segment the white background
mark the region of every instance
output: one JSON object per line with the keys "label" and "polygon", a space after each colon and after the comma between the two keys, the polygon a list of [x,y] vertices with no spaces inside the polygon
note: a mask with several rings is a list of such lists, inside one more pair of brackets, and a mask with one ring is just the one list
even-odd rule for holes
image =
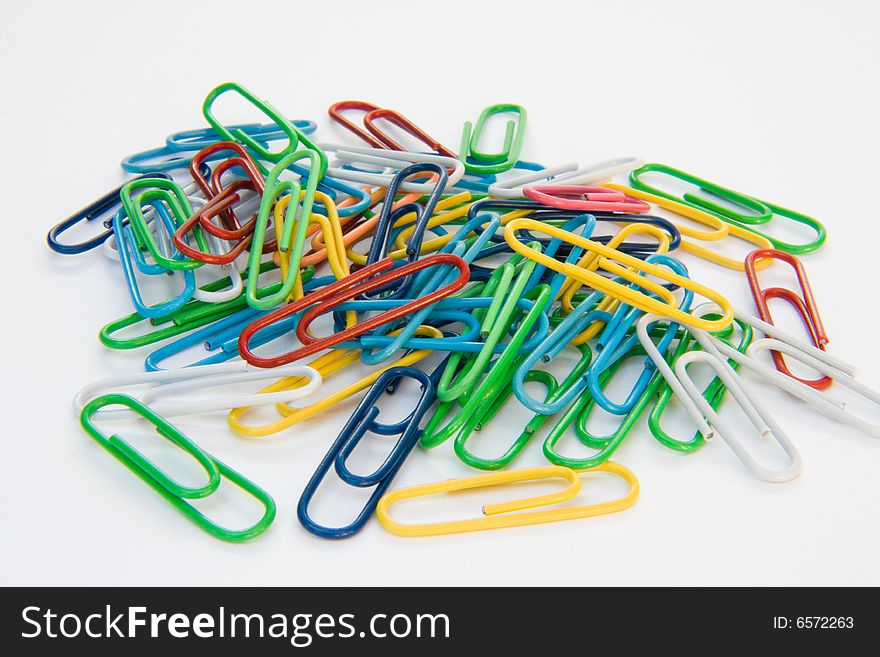
{"label": "white background", "polygon": [[[353,408],[350,403],[258,445],[226,430],[223,415],[179,421],[195,442],[264,486],[278,502],[278,517],[269,532],[247,545],[224,545],[193,526],[83,434],[69,409],[78,387],[101,376],[139,371],[144,353],[110,353],[95,338],[100,325],[131,310],[118,265],[97,253],[67,258],[48,251],[44,233],[62,218],[124,179],[117,164],[128,153],[159,145],[171,131],[202,126],[200,107],[205,94],[220,81],[237,80],[293,117],[317,120],[322,140],[356,142],[327,123],[326,106],[340,99],[362,99],[400,110],[456,151],[462,123],[493,102],[521,102],[530,112],[524,157],[548,164],[575,159],[584,164],[623,154],[668,163],[821,219],[830,231],[824,250],[804,258],[835,353],[858,364],[867,383],[880,384],[877,327],[878,205],[877,201],[879,6],[870,2],[400,3],[153,2],[147,4],[34,2],[8,4],[0,21],[0,132],[6,274],[3,338],[0,584],[236,585],[433,584],[880,584],[877,554],[880,442],[841,426],[770,389],[764,397],[804,456],[804,473],[788,485],[765,484],[751,477],[721,440],[688,457],[662,448],[641,424],[614,457],[638,474],[643,492],[635,507],[621,514],[558,524],[430,539],[404,539],[386,533],[374,519],[355,539],[330,543],[310,536],[296,523],[295,506],[304,483]],[[393,486],[410,485],[468,474],[447,445],[412,455]],[[712,284],[747,311],[753,308],[743,276],[684,257],[696,277]],[[342,520],[360,500],[346,490],[328,490],[316,509]],[[514,408],[489,427],[498,440],[517,435],[526,416]],[[446,516],[479,513],[480,497],[447,501]],[[535,439],[517,466],[541,464],[540,439]],[[781,265],[761,280],[790,283]],[[602,483],[587,499],[618,492]],[[779,311],[778,322],[797,329],[793,316]],[[408,519],[428,516],[413,507]]]}

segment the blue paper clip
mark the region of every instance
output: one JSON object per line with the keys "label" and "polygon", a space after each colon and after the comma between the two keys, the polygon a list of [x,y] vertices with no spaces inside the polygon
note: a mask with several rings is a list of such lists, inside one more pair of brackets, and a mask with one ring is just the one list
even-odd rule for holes
{"label": "blue paper clip", "polygon": [[[394,477],[420,438],[419,423],[434,400],[435,387],[434,378],[414,367],[391,367],[379,376],[364,399],[359,404],[308,482],[300,498],[297,508],[297,516],[303,527],[314,535],[328,539],[340,539],[352,536],[364,526],[374,512],[379,500],[391,484]],[[313,520],[309,514],[309,506],[318,487],[332,468],[342,481],[352,486],[362,488],[373,488],[373,492],[360,512],[350,524],[333,528],[322,525]],[[379,420],[380,410],[376,404],[379,398],[403,378],[410,378],[420,383],[422,392],[414,409],[402,420],[392,423],[385,423]],[[347,461],[354,450],[368,432],[382,436],[397,436],[397,441],[385,461],[370,474],[356,474],[349,469]]]}
{"label": "blue paper clip", "polygon": [[[631,411],[647,388],[655,371],[655,365],[649,357],[644,357],[644,367],[627,397],[622,403],[614,402],[607,397],[602,389],[601,375],[620,359],[626,357],[638,342],[638,335],[630,330],[638,319],[645,313],[622,303],[607,323],[597,342],[598,354],[586,375],[587,385],[596,404],[610,413],[617,415],[625,415]],[[647,262],[666,266],[681,276],[688,276],[687,270],[681,262],[670,256],[660,254],[648,257]],[[665,354],[674,340],[680,326],[676,323],[670,322],[657,347],[660,354]],[[688,312],[693,299],[693,292],[686,288],[678,308]],[[638,283],[633,283],[633,287],[637,287]]]}
{"label": "blue paper clip", "polygon": [[[464,224],[453,236],[451,240],[439,251],[443,253],[451,253],[461,257],[469,263],[481,250],[490,237],[500,225],[500,217],[494,214],[477,218]],[[362,361],[367,364],[376,364],[390,358],[393,353],[398,350],[413,337],[415,332],[437,306],[435,305],[420,310],[408,318],[400,333],[388,344],[374,352],[362,351]],[[450,283],[456,274],[448,267],[440,267],[437,271],[420,273],[413,277],[410,286],[410,297],[424,296]],[[470,233],[475,225],[483,223],[488,224],[485,234],[480,236],[468,247],[463,238]],[[397,327],[395,323],[381,328],[372,335],[380,335]],[[398,299],[397,293],[385,297],[381,300]]]}
{"label": "blue paper clip", "polygon": [[[196,151],[224,139],[225,138],[212,128],[205,128],[180,131],[169,135],[166,139],[166,147],[175,152]],[[286,137],[285,133],[274,123],[253,123],[249,124],[229,125],[225,127],[230,132],[238,130],[262,142],[269,142]],[[290,122],[302,133],[308,135],[314,134],[317,129],[317,125],[314,121],[290,119]]]}
{"label": "blue paper clip", "polygon": [[[194,154],[205,147],[225,138],[212,128],[181,131],[168,136],[165,145],[135,153],[124,158],[121,163],[122,170],[132,173],[145,173],[149,171],[160,171],[165,172],[188,168]],[[286,137],[276,124],[258,124],[254,123],[226,126],[230,132],[239,130],[262,146],[267,147],[269,142]],[[304,135],[312,134],[316,129],[316,124],[310,121],[299,120],[292,122]],[[224,157],[223,153],[217,153],[207,161],[211,161]]]}
{"label": "blue paper clip", "polygon": [[[116,239],[119,257],[125,279],[134,308],[139,315],[146,318],[159,318],[164,317],[182,308],[193,296],[196,290],[196,277],[193,271],[174,272],[175,277],[181,272],[184,282],[184,288],[178,295],[164,302],[151,306],[145,303],[139,289],[134,266],[145,275],[153,276],[170,274],[168,270],[153,263],[148,263],[143,254],[136,246],[134,236],[130,226],[123,225],[124,209],[119,209],[113,219],[113,229]],[[167,231],[169,235],[174,232],[175,224],[162,203],[151,204],[160,222],[161,228]]]}

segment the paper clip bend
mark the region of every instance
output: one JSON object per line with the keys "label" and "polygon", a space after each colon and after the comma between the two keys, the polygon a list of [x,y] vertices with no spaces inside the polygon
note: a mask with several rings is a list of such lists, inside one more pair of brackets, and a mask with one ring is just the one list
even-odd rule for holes
{"label": "paper clip bend", "polygon": [[381,108],[374,104],[365,101],[349,100],[344,101],[339,101],[329,106],[328,110],[328,114],[332,120],[344,128],[357,136],[373,148],[386,148],[386,145],[343,115],[343,111],[361,111],[367,113]]}
{"label": "paper clip bend", "polygon": [[[434,385],[431,377],[420,370],[409,367],[392,367],[381,374],[354,412],[306,485],[297,507],[297,517],[304,528],[316,536],[329,539],[340,539],[350,537],[359,531],[368,521],[380,499],[392,482],[394,477],[416,444],[421,434],[419,427],[420,420],[434,400]],[[313,520],[309,514],[309,506],[318,487],[332,467],[342,481],[352,486],[362,488],[373,488],[372,494],[360,512],[352,522],[342,527],[326,527]],[[421,394],[414,409],[403,419],[392,423],[382,422],[377,402],[390,388],[405,378],[413,379],[421,385]],[[381,465],[370,474],[356,474],[350,470],[347,461],[358,444],[369,433],[384,437],[397,436],[396,443]]]}
{"label": "paper clip bend", "polygon": [[[256,537],[268,529],[275,517],[276,507],[272,498],[263,490],[241,475],[199,448],[175,427],[149,408],[129,396],[120,394],[109,394],[95,398],[85,405],[80,415],[81,424],[86,433],[137,476],[198,526],[210,534],[222,540],[233,542],[245,541]],[[172,479],[120,437],[114,434],[108,436],[95,426],[92,418],[99,410],[108,405],[122,405],[151,423],[161,436],[187,453],[205,470],[208,476],[208,483],[195,488],[181,485]],[[226,479],[259,501],[265,507],[262,517],[250,527],[239,530],[231,530],[216,524],[187,500],[203,499],[213,494],[219,487],[221,479]]]}
{"label": "paper clip bend", "polygon": [[[376,509],[377,517],[384,528],[394,534],[408,537],[441,535],[491,529],[523,526],[609,514],[624,510],[634,504],[639,494],[639,483],[634,474],[623,466],[614,462],[607,462],[599,466],[580,472],[559,466],[544,466],[521,470],[495,472],[472,477],[422,485],[393,491],[382,497]],[[485,518],[425,524],[406,525],[393,520],[390,513],[392,505],[403,500],[414,499],[442,493],[452,493],[462,491],[551,478],[560,479],[568,484],[561,491],[524,499],[484,506],[482,510]],[[596,473],[610,473],[623,479],[629,486],[628,494],[616,500],[597,504],[514,513],[566,502],[575,498],[582,488],[581,476]]]}
{"label": "paper clip bend", "polygon": [[[773,298],[785,300],[797,311],[809,332],[813,345],[824,351],[829,341],[818,310],[806,272],[800,260],[794,255],[775,249],[758,249],[748,254],[745,259],[745,273],[761,320],[774,324],[767,300]],[[795,271],[801,290],[801,296],[789,289],[778,287],[762,289],[757,275],[756,263],[767,260],[781,260],[789,264]],[[814,380],[806,379],[794,375],[787,366],[783,357],[779,352],[773,352],[772,357],[778,371],[820,391],[827,388],[834,382],[830,377],[824,376]]]}
{"label": "paper clip bend", "polygon": [[[675,372],[688,395],[695,403],[702,414],[745,466],[759,479],[773,483],[784,483],[797,477],[802,467],[801,458],[796,448],[774,418],[764,407],[757,395],[741,384],[741,379],[724,358],[706,351],[690,351],[678,358],[675,364]],[[732,398],[737,401],[751,421],[761,437],[773,437],[789,458],[789,466],[781,470],[771,469],[761,464],[753,457],[719,414],[705,398],[687,370],[687,365],[693,362],[702,362],[709,366],[725,385]],[[702,342],[704,350],[707,342]]]}

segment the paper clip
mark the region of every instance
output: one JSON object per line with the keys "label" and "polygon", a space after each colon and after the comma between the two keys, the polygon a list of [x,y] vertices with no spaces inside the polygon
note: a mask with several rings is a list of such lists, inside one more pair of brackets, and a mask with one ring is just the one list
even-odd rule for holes
{"label": "paper clip", "polygon": [[[820,316],[805,269],[799,259],[793,255],[776,249],[759,249],[747,254],[745,261],[745,270],[751,292],[761,319],[770,324],[774,324],[767,300],[773,298],[784,299],[798,312],[810,334],[813,345],[824,351],[829,341]],[[801,289],[801,296],[789,289],[778,287],[762,289],[756,271],[756,262],[781,260],[789,264],[794,269]],[[778,352],[772,352],[773,361],[779,371],[817,390],[827,389],[834,381],[827,375],[813,381],[795,376],[789,369],[782,355]]]}
{"label": "paper clip", "polygon": [[[74,255],[86,252],[96,248],[105,242],[113,233],[112,228],[105,226],[106,230],[94,237],[76,244],[63,244],[57,240],[60,235],[74,226],[84,221],[91,222],[103,215],[113,215],[121,204],[120,193],[123,187],[131,181],[127,181],[102,196],[57,224],[47,233],[47,244],[55,252],[66,255]],[[165,174],[151,172],[136,177],[131,180],[143,179],[168,178]]]}
{"label": "paper clip", "polygon": [[[659,384],[658,377],[655,372],[648,374],[646,386],[634,395],[634,399],[612,435],[599,437],[590,433],[587,426],[590,412],[596,405],[596,399],[591,388],[584,392],[576,400],[560,417],[557,423],[550,431],[545,439],[542,448],[545,457],[554,464],[576,469],[592,468],[607,462],[629,434],[642,414],[653,399]],[[577,438],[584,445],[598,451],[593,454],[583,457],[569,456],[558,451],[556,447],[572,424],[575,424]],[[599,375],[599,387],[605,387],[626,360],[643,356],[645,352],[636,344]]]}
{"label": "paper clip", "polygon": [[587,212],[596,211],[630,213],[647,213],[650,209],[649,204],[637,199],[627,196],[621,192],[602,187],[593,187],[581,185],[540,185],[524,187],[524,196],[548,206],[560,209]]}
{"label": "paper clip", "polygon": [[[725,220],[741,226],[768,240],[774,248],[797,254],[809,253],[818,249],[823,245],[827,237],[827,232],[822,223],[813,218],[726,188],[683,171],[662,164],[648,163],[630,173],[630,184],[638,189],[714,213]],[[793,244],[782,241],[758,230],[754,226],[768,222],[776,215],[808,227],[817,234],[812,241],[802,244]],[[678,181],[692,184],[726,203],[720,203],[710,198],[688,191],[679,196],[644,182],[640,177],[647,173],[666,175]],[[743,210],[736,210],[732,207],[739,207]]]}
{"label": "paper clip", "polygon": [[[434,397],[434,387],[431,377],[418,369],[407,367],[392,367],[381,374],[354,412],[306,485],[297,507],[297,516],[303,527],[316,536],[329,539],[340,539],[352,536],[366,524],[387,489],[420,437],[419,422],[433,401]],[[373,489],[369,499],[354,520],[344,527],[331,528],[319,524],[309,516],[309,506],[318,487],[332,467],[342,481],[352,486]],[[403,419],[392,423],[382,422],[380,410],[376,404],[392,385],[396,385],[406,377],[420,383],[421,393],[414,409]],[[396,442],[384,462],[370,474],[356,474],[350,470],[347,461],[358,444],[369,433],[384,437],[395,436]]]}
{"label": "paper clip", "polygon": [[[761,480],[773,483],[784,483],[798,476],[802,466],[800,456],[796,448],[772,415],[764,407],[757,394],[744,385],[736,371],[731,368],[727,359],[731,358],[746,366],[743,355],[735,349],[713,338],[708,332],[698,329],[688,329],[704,350],[683,353],[674,363],[674,373],[648,336],[648,324],[671,318],[645,314],[639,321],[637,328],[640,342],[655,364],[657,368],[693,420],[706,440],[712,439],[716,434],[721,436],[737,457],[751,473]],[[761,437],[772,437],[789,458],[789,466],[781,470],[766,467],[757,461],[703,395],[689,374],[687,367],[692,362],[701,362],[709,366],[725,386],[733,399],[737,402]],[[709,309],[712,304],[706,304],[695,311]]]}
{"label": "paper clip", "polygon": [[[696,229],[686,224],[675,224],[683,237],[680,246],[682,250],[704,260],[732,270],[744,271],[743,259],[726,256],[696,242],[715,242],[729,237],[738,239],[758,248],[768,248],[772,246],[770,240],[737,224],[727,222],[716,215],[693,206],[624,185],[613,183],[604,183],[604,187],[620,191],[629,196],[655,204],[659,207],[711,228],[711,230]],[[757,269],[763,269],[770,265],[770,261],[763,261],[758,264]]]}
{"label": "paper clip", "polygon": [[[319,372],[311,367],[295,365],[282,367],[269,372],[264,369],[254,369],[242,360],[173,370],[160,370],[124,376],[111,377],[96,381],[82,388],[76,395],[73,402],[74,412],[78,416],[88,401],[106,391],[117,391],[123,387],[149,386],[134,396],[141,404],[148,405],[153,411],[166,417],[228,410],[238,407],[288,402],[309,396],[321,386],[322,378]],[[199,392],[208,387],[263,380],[276,376],[301,377],[307,381],[304,385],[282,391],[265,394],[229,394],[188,398],[186,393],[194,391]],[[124,414],[124,409],[118,412],[102,410],[97,412],[99,417]]]}
{"label": "paper clip", "polygon": [[[690,440],[675,438],[662,427],[662,418],[673,396],[673,390],[664,382],[660,388],[656,401],[648,417],[649,429],[654,438],[663,445],[678,452],[689,453],[698,449],[705,444],[702,434],[696,430]],[[715,376],[702,393],[703,398],[717,411],[725,397],[727,390],[720,378]],[[753,332],[750,325],[735,319],[730,329],[722,333],[732,335],[734,326],[740,329],[741,336],[736,344],[728,343],[744,354],[752,340]],[[673,363],[682,354],[691,349],[701,347],[686,330],[679,333],[679,341],[675,349],[666,359],[668,363]],[[737,361],[727,360],[733,370],[737,370],[740,365]],[[712,334],[719,339],[726,339],[720,335]]]}
{"label": "paper clip", "polygon": [[[384,119],[388,121],[425,145],[438,154],[446,157],[455,158],[455,154],[398,112],[361,101],[340,101],[328,107],[328,113],[332,119],[362,139],[371,147],[403,151],[407,150],[386,133],[376,126],[376,121]],[[358,110],[367,112],[363,119],[363,123],[369,134],[347,119],[341,113],[347,110]]]}
{"label": "paper clip", "polygon": [[[81,424],[86,433],[137,476],[198,526],[210,534],[225,541],[238,542],[249,540],[263,533],[271,524],[275,517],[276,507],[272,498],[267,493],[243,476],[199,448],[175,427],[149,408],[129,396],[120,394],[108,394],[93,399],[83,408],[80,417]],[[204,485],[196,487],[182,485],[163,472],[146,457],[131,446],[127,441],[115,434],[108,436],[95,426],[92,418],[100,409],[110,405],[122,405],[154,426],[158,434],[187,453],[205,470],[208,480]],[[259,501],[265,510],[261,518],[252,526],[241,530],[231,530],[218,525],[193,506],[188,500],[203,499],[213,494],[219,487],[221,479],[226,479]]]}
{"label": "paper clip", "polygon": [[[399,170],[411,164],[430,163],[438,165],[446,169],[448,173],[448,186],[452,187],[461,179],[465,172],[465,167],[459,159],[433,154],[427,154],[383,149],[321,144],[321,148],[334,153],[336,159],[326,172],[328,176],[360,184],[382,187],[388,187]],[[408,193],[429,194],[434,183],[423,183],[407,182],[401,185],[401,190]],[[390,168],[396,170],[391,173],[373,172],[343,167],[357,163],[381,169]]]}
{"label": "paper clip", "polygon": [[[344,388],[306,406],[293,407],[283,403],[277,405],[277,409],[283,417],[270,423],[259,425],[244,423],[243,418],[253,407],[239,407],[232,410],[227,417],[229,426],[236,434],[250,438],[261,438],[280,432],[348,399],[372,385],[381,374],[392,367],[409,367],[433,354],[432,350],[423,349],[410,351],[394,362],[380,366],[366,376]],[[358,350],[334,349],[308,363],[308,366],[316,370],[324,380],[359,360]],[[303,377],[285,377],[260,391],[260,395],[299,387],[308,380]],[[416,334],[437,337],[443,334],[434,327],[420,326]]]}
{"label": "paper clip", "polygon": [[497,181],[488,186],[487,193],[493,197],[504,199],[513,199],[524,198],[524,188],[539,183],[542,189],[560,185],[590,185],[603,184],[612,179],[613,176],[628,172],[644,164],[644,160],[633,157],[620,157],[581,167],[575,162],[541,169],[507,177],[501,181]]}
{"label": "paper clip", "polygon": [[[594,289],[619,299],[627,304],[648,312],[671,315],[676,322],[712,331],[727,328],[733,319],[733,309],[729,302],[717,292],[697,282],[580,236],[531,219],[520,218],[509,222],[505,228],[504,236],[510,246],[519,253]],[[639,292],[628,286],[577,265],[561,263],[523,245],[516,237],[516,231],[523,228],[532,230],[565,240],[595,254],[599,267],[660,297],[659,298]],[[672,294],[660,285],[645,279],[645,274],[691,291],[717,303],[723,310],[719,319],[708,320],[680,310]]]}
{"label": "paper clip", "polygon": [[[524,107],[510,103],[499,103],[486,108],[480,113],[475,126],[470,122],[465,122],[463,129],[459,156],[467,172],[473,174],[494,174],[511,169],[517,163],[524,142],[527,114]],[[479,150],[479,142],[486,123],[489,119],[498,114],[513,114],[515,118],[507,121],[505,135],[501,150],[495,153],[487,153]],[[451,181],[453,186],[457,181]]]}
{"label": "paper clip", "polygon": [[[281,176],[291,164],[303,159],[309,160],[312,171],[318,164],[319,154],[312,150],[304,149],[293,152],[279,161],[271,170],[266,180],[265,191],[262,195],[257,219],[254,227],[248,264],[249,275],[246,288],[246,298],[249,306],[256,309],[267,309],[278,305],[286,300],[294,291],[301,292],[300,268],[308,226],[308,220],[296,221],[297,216],[307,219],[311,214],[319,178],[313,175],[308,177],[304,191],[298,181],[281,180]],[[282,287],[273,294],[258,288],[258,274],[271,212],[276,202],[285,194],[298,202],[288,202],[283,228],[276,225],[277,247],[285,256],[282,269]]]}
{"label": "paper clip", "polygon": [[[474,531],[531,525],[596,516],[625,510],[634,504],[639,494],[639,484],[634,474],[623,466],[613,462],[607,462],[595,468],[578,472],[561,466],[546,466],[506,472],[495,472],[468,478],[451,480],[395,490],[383,496],[376,508],[377,518],[384,528],[394,534],[408,537],[441,535]],[[391,506],[398,502],[443,493],[449,493],[545,479],[560,479],[568,483],[564,489],[557,492],[523,499],[483,506],[482,512],[485,517],[469,520],[419,524],[403,524],[391,519]],[[572,500],[580,493],[583,475],[609,473],[618,476],[629,485],[628,494],[616,500],[597,504],[532,511],[527,510],[559,504]]]}
{"label": "paper clip", "polygon": [[[200,268],[204,263],[187,258],[177,257],[181,254],[165,255],[151,233],[143,209],[143,205],[161,203],[166,205],[173,220],[173,225],[180,226],[192,215],[192,207],[183,189],[175,182],[166,178],[152,178],[146,177],[127,182],[122,188],[120,194],[124,211],[128,217],[135,235],[139,242],[145,246],[157,265],[169,270],[182,270]],[[207,252],[209,247],[204,234],[199,230],[194,236],[202,252]],[[134,192],[140,192],[135,198]]]}
{"label": "paper clip", "polygon": [[[233,81],[218,86],[208,93],[203,105],[203,115],[216,132],[220,134],[224,141],[235,141],[243,144],[257,155],[257,159],[278,163],[297,151],[300,144],[318,154],[320,177],[324,174],[327,168],[327,157],[320,148],[276,109],[267,102],[260,100],[251,92]],[[272,152],[266,148],[252,136],[242,129],[229,129],[213,115],[213,105],[217,98],[228,92],[237,94],[253,105],[268,117],[288,139],[288,144],[279,152]]]}
{"label": "paper clip", "polygon": [[[815,410],[837,421],[855,428],[873,437],[880,437],[880,426],[849,412],[845,403],[832,400],[824,393],[761,362],[754,356],[762,350],[779,351],[802,364],[830,377],[838,386],[852,390],[874,404],[880,404],[880,393],[871,389],[857,380],[858,369],[839,358],[798,339],[769,323],[741,311],[736,311],[736,318],[765,334],[766,338],[753,341],[744,355],[729,345],[710,336],[706,341],[711,343],[728,358],[740,363],[743,367],[805,402]],[[716,312],[710,303],[704,312]]]}
{"label": "paper clip", "polygon": [[[390,271],[395,262],[388,258],[364,268],[341,280],[326,286],[290,304],[256,320],[243,330],[238,340],[239,352],[245,360],[258,367],[274,367],[292,362],[367,333],[380,326],[415,312],[459,290],[469,281],[469,271],[467,263],[459,257],[449,254],[434,254]],[[322,313],[332,311],[334,307],[348,300],[435,265],[451,265],[458,269],[459,275],[455,280],[433,292],[325,338],[320,339],[312,338],[307,332],[309,324]],[[297,326],[296,333],[303,346],[291,352],[270,358],[259,357],[251,351],[249,343],[254,334],[305,309]]]}

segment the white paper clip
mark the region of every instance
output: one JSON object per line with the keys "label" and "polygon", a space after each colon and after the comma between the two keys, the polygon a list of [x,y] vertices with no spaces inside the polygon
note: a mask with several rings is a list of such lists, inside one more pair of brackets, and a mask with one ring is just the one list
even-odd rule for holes
{"label": "white paper clip", "polygon": [[632,157],[621,157],[581,167],[575,162],[565,164],[508,177],[489,186],[488,193],[496,198],[515,199],[524,197],[523,188],[536,183],[543,185],[570,185],[574,184],[589,185],[602,183],[610,181],[613,176],[633,170],[645,163],[643,159]]}
{"label": "white paper clip", "polygon": [[[76,394],[73,401],[73,409],[77,418],[85,405],[92,399],[107,392],[124,392],[119,388],[141,386],[151,386],[146,389],[130,394],[159,414],[167,417],[229,410],[233,408],[270,404],[285,403],[309,396],[323,384],[321,374],[313,368],[301,365],[289,365],[270,369],[256,368],[243,361],[234,361],[179,369],[145,372],[132,375],[105,378],[87,385]],[[229,394],[209,396],[191,396],[186,393],[199,393],[205,388],[230,384],[295,376],[303,377],[308,380],[302,386],[273,393]],[[123,409],[110,409],[99,410],[96,414],[102,417],[120,416],[129,412]]]}
{"label": "white paper clip", "polygon": [[[452,187],[461,180],[465,173],[465,167],[458,159],[438,155],[361,147],[321,144],[323,150],[334,153],[336,158],[327,169],[326,175],[330,177],[367,185],[385,187],[389,186],[396,172],[411,164],[420,163],[433,163],[446,168],[449,173],[446,187]],[[404,182],[400,187],[401,191],[428,194],[434,189],[434,183]],[[390,169],[395,172],[380,172],[341,168],[343,164],[361,164],[382,169]]]}
{"label": "white paper clip", "polygon": [[[671,319],[646,313],[637,323],[637,333],[641,344],[688,414],[695,421],[700,432],[707,440],[716,435],[721,437],[747,469],[759,479],[773,483],[782,483],[794,479],[801,472],[802,464],[799,452],[772,415],[763,405],[757,395],[746,386],[719,349],[726,345],[705,331],[689,327],[687,329],[702,346],[704,351],[688,351],[676,359],[673,371],[654,345],[648,333],[651,323]],[[773,438],[789,458],[789,465],[782,470],[766,467],[757,461],[729,426],[711,406],[689,374],[687,365],[696,362],[701,362],[709,366],[724,384],[733,398],[740,406],[758,433],[765,438]],[[693,312],[697,314],[705,314],[716,308],[713,304],[705,304]],[[729,349],[739,355],[744,355],[732,348]]]}

